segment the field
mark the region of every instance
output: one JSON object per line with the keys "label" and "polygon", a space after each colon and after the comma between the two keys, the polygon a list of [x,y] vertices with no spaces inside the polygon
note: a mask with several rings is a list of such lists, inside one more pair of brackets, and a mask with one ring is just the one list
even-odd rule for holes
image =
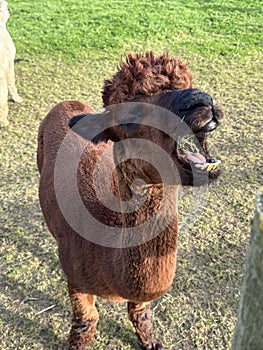
{"label": "field", "polygon": [[[65,280],[59,265],[55,242],[47,230],[38,203],[38,174],[36,164],[37,131],[40,123],[52,106],[64,99],[79,99],[98,109],[102,107],[101,94],[102,83],[115,72],[119,58],[129,51],[140,52],[150,49],[159,54],[167,50],[187,61],[194,77],[194,85],[210,93],[225,112],[225,122],[213,136],[210,147],[215,158],[222,160],[222,177],[209,188],[205,205],[194,223],[186,229],[183,225],[179,239],[178,267],[172,288],[164,297],[153,303],[156,333],[165,343],[166,349],[179,350],[229,350],[236,320],[243,270],[250,230],[250,221],[253,215],[255,193],[262,183],[263,168],[262,153],[262,96],[262,30],[261,5],[259,0],[188,0],[151,0],[107,0],[65,0],[29,1],[9,0],[11,17],[8,23],[8,29],[17,47],[16,66],[17,85],[24,102],[20,105],[9,101],[9,127],[0,129],[0,323],[0,350],[65,350],[71,315]],[[136,337],[126,315],[126,305],[109,303],[98,299],[100,319],[92,349],[126,350],[139,349]],[[190,209],[187,194],[181,205],[181,218]]]}

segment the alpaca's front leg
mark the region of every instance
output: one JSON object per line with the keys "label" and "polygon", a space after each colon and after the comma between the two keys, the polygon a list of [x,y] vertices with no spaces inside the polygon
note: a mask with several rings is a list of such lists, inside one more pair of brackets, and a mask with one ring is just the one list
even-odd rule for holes
{"label": "alpaca's front leg", "polygon": [[8,91],[7,82],[5,78],[0,78],[0,126],[7,126],[9,123],[7,118],[8,114],[8,103],[7,105],[8,99]]}
{"label": "alpaca's front leg", "polygon": [[8,88],[13,100],[14,101],[19,103],[23,102],[23,98],[21,98],[18,94],[17,89],[15,83],[15,76],[14,67],[14,63],[11,63],[9,71],[8,82]]}
{"label": "alpaca's front leg", "polygon": [[144,350],[164,350],[162,343],[154,337],[153,330],[153,324],[150,307],[152,305],[149,303],[141,303],[137,304],[132,302],[128,302],[128,314],[129,318],[133,325],[136,331],[136,333],[140,341],[141,345]]}
{"label": "alpaca's front leg", "polygon": [[92,342],[94,334],[96,330],[96,325],[99,317],[95,305],[96,296],[84,293],[79,292],[72,284],[68,283],[68,288],[73,314],[72,324],[68,341],[69,345],[69,350],[85,350],[88,345]]}

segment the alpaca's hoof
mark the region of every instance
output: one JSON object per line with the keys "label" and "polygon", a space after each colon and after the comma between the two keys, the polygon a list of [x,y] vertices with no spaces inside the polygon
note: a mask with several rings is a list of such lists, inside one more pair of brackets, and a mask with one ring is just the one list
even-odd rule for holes
{"label": "alpaca's hoof", "polygon": [[69,345],[68,350],[86,350],[87,346],[90,345],[93,339],[94,334],[96,330],[96,326],[97,320],[94,320],[90,319],[86,321],[80,320],[82,321],[78,320],[73,321],[73,324],[71,328],[69,337],[68,342]]}
{"label": "alpaca's hoof", "polygon": [[0,127],[5,127],[9,125],[9,121],[7,120],[3,121],[0,122]]}
{"label": "alpaca's hoof", "polygon": [[156,350],[164,350],[163,344],[159,341],[158,341],[153,345],[153,349]]}
{"label": "alpaca's hoof", "polygon": [[13,101],[18,103],[22,103],[23,102],[23,98],[19,96],[15,96],[17,97],[13,97]]}
{"label": "alpaca's hoof", "polygon": [[145,350],[164,350],[164,348],[162,342],[158,340],[154,340],[151,345],[143,346],[142,349]]}

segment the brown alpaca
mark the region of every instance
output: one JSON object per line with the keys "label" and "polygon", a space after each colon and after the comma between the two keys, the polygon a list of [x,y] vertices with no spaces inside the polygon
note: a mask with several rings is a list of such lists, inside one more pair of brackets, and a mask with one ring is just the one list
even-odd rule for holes
{"label": "brown alpaca", "polygon": [[[186,82],[185,89],[180,91],[170,87],[171,91],[151,96],[144,95],[126,96],[127,100],[140,101],[140,118],[126,125],[118,125],[107,129],[91,140],[87,137],[90,127],[97,129],[106,114],[95,115],[90,107],[78,101],[65,101],[60,103],[51,110],[40,126],[38,140],[38,167],[41,175],[39,193],[41,207],[49,229],[57,241],[60,261],[68,282],[68,289],[73,312],[73,317],[69,340],[69,350],[84,350],[92,341],[98,319],[98,313],[95,306],[96,295],[111,301],[128,302],[128,314],[143,349],[149,350],[164,349],[162,343],[154,337],[150,306],[150,302],[162,296],[171,286],[175,272],[178,234],[176,201],[178,185],[193,185],[195,172],[199,180],[198,186],[219,177],[219,168],[209,171],[195,168],[198,156],[178,149],[177,134],[175,140],[167,135],[161,130],[143,125],[144,120],[150,117],[147,109],[149,105],[162,107],[174,113],[175,130],[183,119],[201,143],[203,153],[207,161],[211,158],[208,152],[206,142],[206,132],[211,131],[221,122],[223,115],[219,108],[215,107],[209,95],[197,89],[187,89],[190,83],[190,74],[180,62],[183,67],[181,80]],[[110,227],[133,227],[138,226],[137,236],[149,235],[153,238],[139,245],[116,248],[97,244],[86,239],[72,228],[64,216],[56,194],[55,169],[60,148],[71,128],[76,132],[71,134],[70,142],[65,149],[69,156],[74,156],[74,149],[85,148],[78,165],[77,174],[77,185],[81,199],[88,211],[99,221]],[[138,178],[144,180],[144,184],[138,184],[136,190],[138,199],[147,193],[144,203],[136,212],[124,213],[114,211],[104,206],[96,195],[93,183],[96,164],[104,151],[109,151],[98,171],[106,177],[112,162],[118,164],[122,153],[129,152],[128,148],[118,149],[118,141],[129,140],[136,137],[143,138],[154,142],[164,148],[178,169],[178,175],[172,183],[163,184],[158,172],[146,161],[131,159],[120,163],[112,175],[112,190],[116,197],[124,201],[131,197],[131,184]],[[61,164],[59,183],[62,193],[68,192],[67,202],[63,203],[77,220],[79,227],[83,227],[84,218],[80,214],[70,190],[72,184],[68,181],[67,170],[70,164]],[[138,227],[155,213],[158,212],[157,220],[149,232],[145,232]],[[109,118],[118,120],[123,110],[109,107],[106,113]],[[152,235],[167,215],[171,217],[170,224],[157,235]],[[169,194],[165,206],[161,205],[165,185],[169,186]],[[108,101],[113,101],[106,86],[104,90]],[[128,57],[135,64],[143,56]],[[159,61],[152,54],[146,54],[152,60]],[[102,232],[92,232],[92,236],[96,237]],[[142,83],[137,76],[138,86]],[[108,234],[105,230],[105,242]],[[157,69],[161,71],[160,62]],[[135,109],[139,106],[134,102]],[[178,74],[175,66],[174,73]],[[168,59],[167,53],[164,57]]]}

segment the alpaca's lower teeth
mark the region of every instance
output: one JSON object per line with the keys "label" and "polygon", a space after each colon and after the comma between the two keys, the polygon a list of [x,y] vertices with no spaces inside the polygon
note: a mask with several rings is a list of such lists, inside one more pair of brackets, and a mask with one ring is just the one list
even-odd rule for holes
{"label": "alpaca's lower teeth", "polygon": [[221,162],[220,160],[215,161],[214,159],[213,162],[209,162],[202,164],[195,164],[195,167],[199,169],[204,170],[210,171],[214,170],[218,167]]}
{"label": "alpaca's lower teeth", "polygon": [[195,167],[201,170],[211,171],[216,169],[220,164],[221,162],[220,160],[210,159],[205,162],[205,157],[200,153],[200,149],[196,140],[194,136],[190,135],[188,135],[181,139],[179,147],[179,151],[180,149],[187,160],[193,162],[195,166]]}

